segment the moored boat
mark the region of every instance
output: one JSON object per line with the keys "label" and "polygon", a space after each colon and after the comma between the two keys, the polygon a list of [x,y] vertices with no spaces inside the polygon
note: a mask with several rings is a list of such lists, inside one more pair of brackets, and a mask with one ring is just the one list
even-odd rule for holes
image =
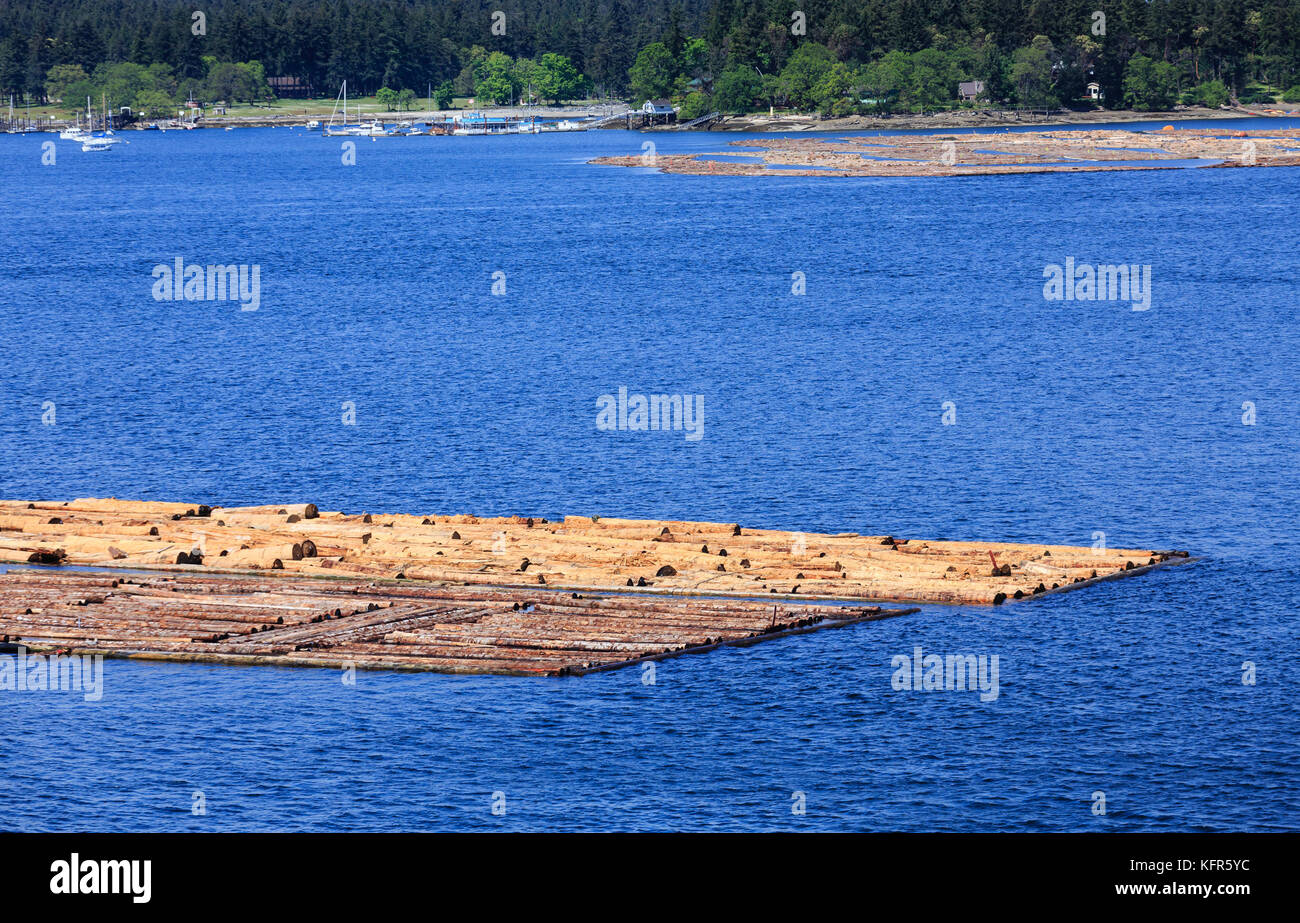
{"label": "moored boat", "polygon": [[101,136],[89,136],[82,140],[82,152],[98,152],[111,150],[114,145],[120,143],[119,139],[113,137]]}

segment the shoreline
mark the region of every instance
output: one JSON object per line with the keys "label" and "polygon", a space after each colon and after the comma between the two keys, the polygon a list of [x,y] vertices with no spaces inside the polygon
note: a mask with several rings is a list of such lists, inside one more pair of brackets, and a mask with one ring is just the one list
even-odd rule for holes
{"label": "shoreline", "polygon": [[[698,131],[764,133],[791,133],[841,131],[911,131],[1028,126],[1104,125],[1131,122],[1300,117],[1300,106],[1280,103],[1274,108],[1255,110],[1242,108],[1216,109],[1192,107],[1160,112],[1140,112],[1133,110],[1103,110],[1054,112],[1048,116],[1029,111],[986,109],[962,109],[925,115],[863,116],[823,119],[815,115],[785,114],[727,115],[701,129],[683,129],[674,124],[631,129],[646,132]],[[482,109],[414,110],[406,112],[366,112],[363,117],[386,122],[442,120],[474,111],[504,118],[536,117],[549,119],[602,118],[620,114],[615,107],[579,106],[555,106],[540,111],[521,107],[493,107]],[[328,122],[328,115],[305,111],[297,113],[203,117],[193,128],[307,127],[311,121]],[[55,121],[31,128],[31,133],[56,132],[72,126],[72,121]],[[170,121],[141,119],[120,131],[145,131],[147,124]],[[626,130],[622,122],[617,120],[598,127],[602,130]],[[168,125],[160,130],[187,130],[179,125]]]}
{"label": "shoreline", "polygon": [[[859,115],[824,120],[812,115],[759,115],[725,116],[710,127],[709,131],[775,132],[871,131],[875,130],[904,131],[1029,126],[1100,125],[1129,122],[1165,121],[1195,121],[1212,119],[1284,118],[1300,115],[1300,108],[1255,111],[1242,108],[1226,109],[1210,109],[1202,107],[1189,107],[1172,111],[1142,112],[1134,110],[1094,110],[1079,112],[1070,111],[1045,115],[1032,112],[986,109],[964,109],[926,115],[868,116]],[[673,129],[664,127],[651,130],[662,131]]]}

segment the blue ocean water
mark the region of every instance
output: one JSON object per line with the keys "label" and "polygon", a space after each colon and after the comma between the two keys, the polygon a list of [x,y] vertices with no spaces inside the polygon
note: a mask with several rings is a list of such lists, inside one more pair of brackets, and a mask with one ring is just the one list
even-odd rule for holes
{"label": "blue ocean water", "polygon": [[[1296,326],[1297,168],[898,179],[690,176],[587,165],[596,155],[725,151],[740,135],[600,132],[529,137],[356,140],[356,165],[341,164],[341,140],[288,129],[123,134],[130,143],[100,155],[57,141],[55,165],[41,165],[43,135],[0,136],[0,497],[60,499],[108,495],[228,504],[311,501],[328,510],[720,519],[757,527],[1017,541],[1186,549],[1201,559],[1144,576],[1001,608],[927,607],[914,616],[660,662],[652,687],[637,669],[552,680],[362,673],[351,687],[332,671],[106,662],[102,702],[71,693],[0,693],[0,828],[24,830],[1295,830],[1300,824],[1295,696],[1300,333]],[[596,399],[619,390],[702,395],[704,435],[597,431]],[[1044,267],[1074,261],[1150,265],[1151,310],[1116,301],[1045,301]],[[260,266],[259,310],[231,301],[155,301],[152,268],[175,261]],[[1000,695],[893,690],[892,657],[924,653],[999,655]]]}

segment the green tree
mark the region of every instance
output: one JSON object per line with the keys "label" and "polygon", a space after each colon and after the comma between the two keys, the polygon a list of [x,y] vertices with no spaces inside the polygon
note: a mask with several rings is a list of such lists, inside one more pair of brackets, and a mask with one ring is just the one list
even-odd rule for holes
{"label": "green tree", "polygon": [[665,45],[661,42],[655,42],[648,45],[641,50],[629,72],[632,95],[638,101],[665,97],[670,90],[676,73],[675,61]]}
{"label": "green tree", "polygon": [[1052,92],[1052,68],[1055,57],[1055,49],[1047,37],[1040,35],[1034,37],[1029,47],[1017,48],[1012,55],[1011,80],[1021,103],[1030,106],[1055,106],[1058,102]]}
{"label": "green tree", "polygon": [[441,110],[449,109],[453,106],[454,92],[452,81],[446,79],[434,89],[434,102],[436,107]]}
{"label": "green tree", "polygon": [[481,63],[479,70],[476,74],[475,89],[476,96],[487,99],[498,104],[506,104],[512,101],[518,88],[512,59],[503,52],[491,52]]}
{"label": "green tree", "polygon": [[68,90],[70,85],[86,81],[88,76],[83,68],[76,64],[57,64],[50,68],[46,75],[45,94],[51,101],[56,99],[66,104],[80,105],[80,101],[74,97],[69,99]]}
{"label": "green tree", "polygon": [[1230,94],[1224,83],[1219,80],[1213,80],[1200,84],[1195,91],[1195,99],[1203,106],[1216,109],[1228,102]]}
{"label": "green tree", "polygon": [[512,81],[514,86],[519,92],[519,103],[524,104],[531,104],[539,97],[538,86],[540,79],[540,68],[538,63],[526,57],[520,57],[514,60],[512,70]]}
{"label": "green tree", "polygon": [[416,99],[415,92],[409,88],[404,88],[398,92],[396,102],[399,108],[403,111],[409,111],[412,107]]}
{"label": "green tree", "polygon": [[934,48],[929,48],[914,53],[911,58],[911,67],[907,87],[907,98],[912,105],[923,110],[939,108],[951,101],[955,94],[955,78],[950,77],[947,58],[944,53]]}
{"label": "green tree", "polygon": [[134,110],[135,114],[153,118],[163,116],[174,115],[177,104],[175,100],[166,93],[156,90],[150,90],[138,94],[135,99]]}
{"label": "green tree", "polygon": [[[230,102],[250,101],[267,98],[271,95],[261,64],[255,61],[242,63],[230,62],[214,62],[209,65],[202,87],[202,94],[207,101],[224,100]],[[209,60],[205,57],[205,64]]]}
{"label": "green tree", "polygon": [[383,107],[384,111],[396,111],[398,95],[397,91],[385,86],[379,89],[375,94],[377,102]]}
{"label": "green tree", "polygon": [[865,75],[865,97],[880,101],[873,105],[876,111],[890,112],[896,103],[908,103],[907,95],[911,89],[911,57],[901,51],[892,51],[884,56],[881,60],[868,66]]}
{"label": "green tree", "polygon": [[810,91],[810,95],[822,116],[836,116],[847,115],[855,106],[857,100],[850,100],[849,96],[855,84],[855,76],[845,64],[837,60]]}
{"label": "green tree", "polygon": [[710,48],[703,38],[691,38],[686,41],[677,57],[680,73],[684,74],[691,78],[706,78],[709,74],[709,68]]}
{"label": "green tree", "polygon": [[582,84],[582,76],[569,58],[563,55],[552,53],[542,54],[535,73],[535,88],[541,97],[556,104],[577,97]]}
{"label": "green tree", "polygon": [[1174,65],[1161,61],[1155,61],[1143,55],[1135,55],[1128,62],[1123,83],[1126,105],[1138,110],[1146,111],[1170,109],[1176,99],[1178,87],[1178,72]]}
{"label": "green tree", "polygon": [[720,110],[729,113],[744,113],[753,110],[758,100],[763,94],[762,80],[758,73],[750,66],[738,64],[727,68],[721,74],[715,84],[714,106]]}
{"label": "green tree", "polygon": [[826,46],[813,42],[805,42],[797,48],[781,72],[780,81],[782,95],[793,105],[803,110],[819,105],[815,89],[829,74],[837,62],[832,53]]}
{"label": "green tree", "polygon": [[684,121],[700,117],[712,111],[712,104],[710,99],[704,92],[696,91],[687,95],[679,113],[679,118]]}

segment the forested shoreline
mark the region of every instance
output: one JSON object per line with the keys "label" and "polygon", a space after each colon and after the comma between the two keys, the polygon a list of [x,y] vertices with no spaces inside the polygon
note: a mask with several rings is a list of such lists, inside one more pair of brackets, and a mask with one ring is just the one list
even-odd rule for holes
{"label": "forested shoreline", "polygon": [[[337,0],[317,4],[301,0],[0,0],[0,93],[37,105],[62,100],[73,106],[87,95],[146,111],[164,110],[191,96],[201,102],[267,100],[288,77],[317,96],[333,96],[345,79],[353,95],[379,95],[399,105],[430,96],[442,104],[456,97],[476,97],[479,103],[552,102],[589,98],[671,98],[687,116],[715,109],[737,113],[774,106],[839,115],[875,111],[926,111],[987,102],[1026,107],[1105,105],[1112,108],[1163,109],[1181,103],[1300,101],[1300,0],[709,0]],[[979,86],[961,99],[959,84]]]}

